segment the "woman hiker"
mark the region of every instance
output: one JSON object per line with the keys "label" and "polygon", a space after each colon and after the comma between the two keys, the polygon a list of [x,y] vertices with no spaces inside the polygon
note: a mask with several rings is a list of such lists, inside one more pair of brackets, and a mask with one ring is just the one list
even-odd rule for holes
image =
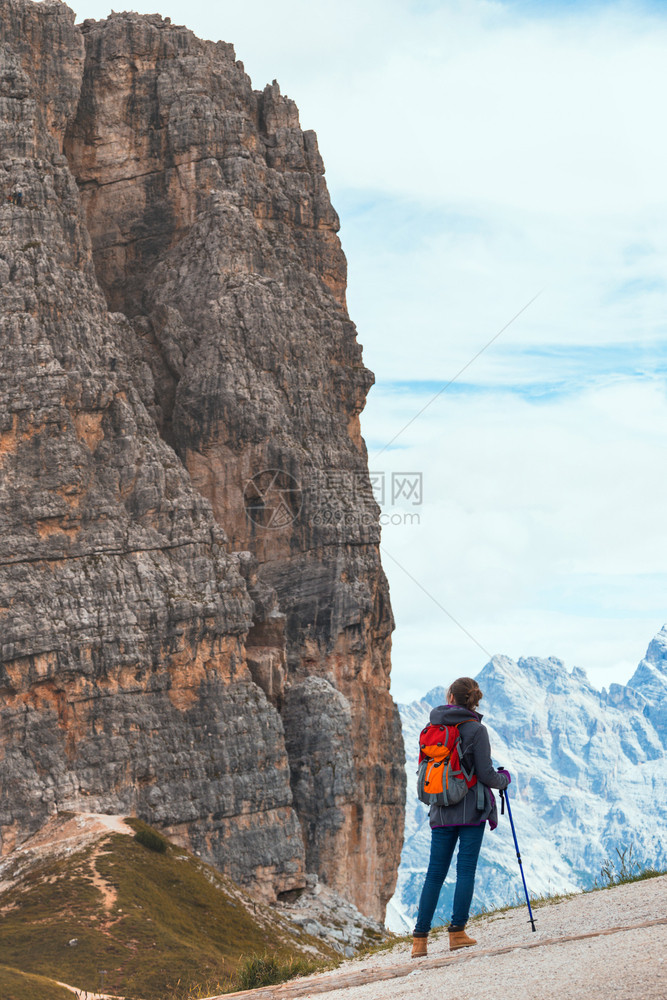
{"label": "woman hiker", "polygon": [[505,789],[511,781],[509,771],[495,771],[491,761],[489,737],[477,708],[483,695],[475,680],[463,676],[452,683],[447,694],[448,704],[434,708],[429,716],[431,725],[450,725],[459,723],[461,764],[469,771],[472,765],[478,780],[483,786],[483,798],[478,798],[478,790],[474,785],[456,805],[431,805],[429,815],[432,839],[429,864],[421,895],[417,919],[413,934],[412,958],[422,957],[427,955],[427,939],[443,882],[447,874],[457,841],[459,845],[456,881],[449,935],[450,950],[476,945],[476,941],[465,933],[473,892],[476,867],[487,820],[493,830],[497,825],[497,808],[490,788]]}

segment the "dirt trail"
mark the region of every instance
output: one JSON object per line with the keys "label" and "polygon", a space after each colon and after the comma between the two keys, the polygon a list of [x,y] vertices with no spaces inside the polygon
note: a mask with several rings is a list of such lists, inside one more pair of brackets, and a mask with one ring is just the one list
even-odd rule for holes
{"label": "dirt trail", "polygon": [[103,904],[107,912],[111,913],[118,896],[117,890],[106,881],[99,872],[96,866],[97,861],[101,854],[105,853],[103,849],[105,844],[99,844],[95,849],[89,860],[89,865],[92,884],[97,888],[101,895],[103,900]]}
{"label": "dirt trail", "polygon": [[53,980],[59,985],[71,991],[74,994],[72,1000],[125,1000],[125,998],[107,994],[103,994],[86,991],[57,980]]}
{"label": "dirt trail", "polygon": [[101,834],[115,832],[133,836],[135,832],[125,822],[123,816],[111,814],[77,813],[55,816],[49,820],[41,829],[13,851],[11,857],[36,851],[41,855],[78,849],[82,845],[99,839]]}
{"label": "dirt trail", "polygon": [[667,876],[576,897],[537,909],[537,933],[531,933],[525,908],[474,921],[467,930],[480,942],[476,948],[450,954],[446,934],[436,933],[429,942],[429,957],[418,961],[409,959],[409,945],[400,944],[389,952],[344,964],[335,971],[277,986],[230,995],[251,1000],[288,1000],[293,997],[316,997],[320,1000],[398,1000],[409,995],[410,1000],[470,1000],[654,1000],[667,1000]]}
{"label": "dirt trail", "polygon": [[[103,896],[105,908],[110,911],[116,897],[116,891],[105,882],[96,867],[96,861],[104,849],[104,842],[113,832],[133,836],[134,832],[120,815],[85,813],[71,814],[67,813],[52,818],[36,833],[0,860],[0,891],[5,891],[21,880],[24,866],[20,863],[23,858],[29,863],[29,859],[35,855],[38,859],[68,857],[73,853],[91,845],[95,845],[90,861],[90,875],[93,883]],[[0,907],[0,914],[9,911]]]}

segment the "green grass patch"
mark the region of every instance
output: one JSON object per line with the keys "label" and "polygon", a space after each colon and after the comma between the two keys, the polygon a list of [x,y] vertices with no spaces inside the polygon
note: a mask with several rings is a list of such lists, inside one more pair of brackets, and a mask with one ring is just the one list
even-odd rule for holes
{"label": "green grass patch", "polygon": [[277,984],[296,977],[312,974],[320,969],[322,964],[302,957],[292,957],[286,960],[280,960],[275,954],[265,954],[261,956],[253,956],[245,959],[236,972],[235,983],[235,990],[247,990]]}
{"label": "green grass patch", "polygon": [[4,1000],[48,1000],[73,1000],[74,996],[70,991],[60,986],[53,980],[0,965],[0,997]]}
{"label": "green grass patch", "polygon": [[166,853],[168,846],[168,841],[152,829],[139,829],[135,834],[134,839],[143,846],[157,853],[163,854]]}

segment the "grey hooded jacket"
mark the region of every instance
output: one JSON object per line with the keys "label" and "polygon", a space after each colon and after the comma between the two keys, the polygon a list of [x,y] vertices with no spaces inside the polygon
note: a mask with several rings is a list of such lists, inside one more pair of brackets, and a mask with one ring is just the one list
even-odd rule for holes
{"label": "grey hooded jacket", "polygon": [[443,705],[433,709],[430,714],[430,723],[436,725],[462,723],[459,728],[461,741],[460,754],[464,767],[469,771],[472,765],[477,777],[484,787],[484,808],[480,811],[477,807],[477,789],[472,787],[460,802],[450,806],[430,805],[429,819],[431,827],[480,825],[488,819],[493,830],[497,824],[497,807],[489,788],[504,789],[509,785],[507,777],[494,769],[491,758],[488,730],[481,723],[483,716],[461,706]]}

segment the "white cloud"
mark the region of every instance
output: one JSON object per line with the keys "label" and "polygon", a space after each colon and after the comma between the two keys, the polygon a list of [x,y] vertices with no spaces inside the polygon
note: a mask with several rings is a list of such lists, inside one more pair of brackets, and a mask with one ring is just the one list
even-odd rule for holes
{"label": "white cloud", "polygon": [[[395,615],[399,624],[394,649],[394,685],[398,696],[439,683],[432,663],[453,659],[460,673],[477,672],[486,657],[389,558],[389,553],[491,653],[556,656],[587,669],[595,683],[626,682],[652,636],[667,617],[667,537],[664,530],[665,452],[667,445],[667,397],[662,386],[625,381],[537,402],[508,393],[443,395],[405,433],[404,446],[375,457],[372,445],[370,465],[376,471],[423,471],[425,504],[411,509],[406,503],[385,510],[418,510],[421,524],[384,526],[383,541]],[[421,407],[427,397],[406,392],[369,402],[364,426],[369,443],[386,439]]]}
{"label": "white cloud", "polygon": [[[375,208],[352,210],[341,234],[350,260],[349,303],[366,350],[366,362],[380,378],[450,378],[540,290],[544,293],[503,335],[491,352],[480,359],[466,377],[480,383],[520,384],[572,377],[576,355],[566,349],[589,345],[600,349],[632,343],[632,363],[652,370],[665,352],[660,350],[667,338],[667,215],[594,224],[590,219],[495,213],[477,219],[415,212],[413,227],[396,239],[391,224],[402,224],[407,207],[381,201]],[[559,347],[560,367],[540,371],[540,359],[525,353],[527,348]]]}

